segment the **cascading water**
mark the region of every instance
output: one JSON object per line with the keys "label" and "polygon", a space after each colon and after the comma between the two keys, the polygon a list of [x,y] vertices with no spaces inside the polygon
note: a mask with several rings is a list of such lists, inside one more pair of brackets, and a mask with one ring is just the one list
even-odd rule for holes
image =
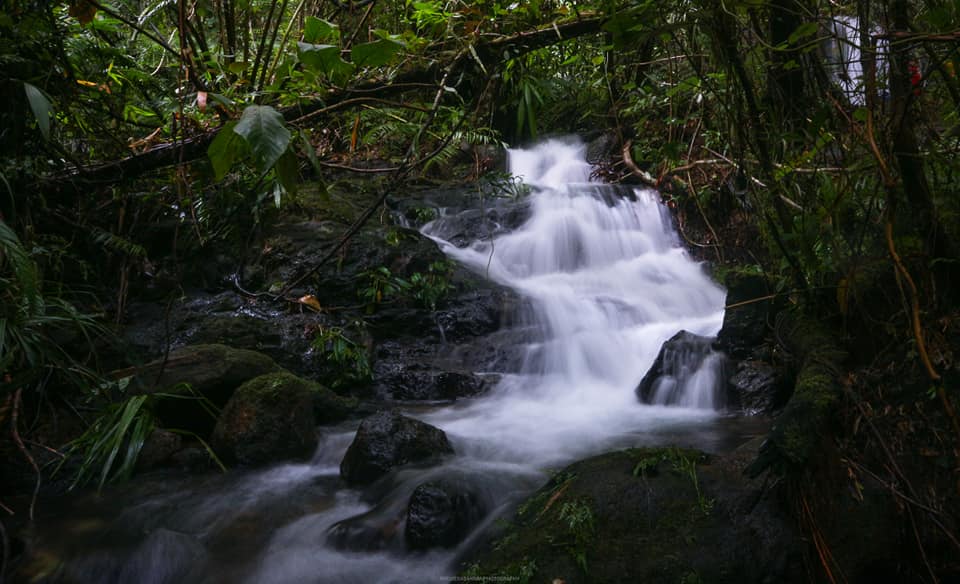
{"label": "cascading water", "polygon": [[[75,549],[79,540],[71,535],[60,547],[65,581],[122,582],[375,583],[442,581],[455,569],[455,559],[482,535],[482,530],[545,480],[547,470],[611,447],[674,443],[705,447],[718,437],[712,433],[716,358],[702,351],[670,361],[683,380],[660,401],[677,407],[640,404],[634,391],[665,341],[682,329],[701,335],[715,335],[722,322],[724,293],[678,245],[668,214],[653,192],[591,183],[581,144],[552,141],[533,149],[510,151],[511,171],[532,187],[528,219],[518,228],[459,248],[444,239],[462,217],[450,211],[423,229],[453,258],[515,291],[525,299],[515,321],[522,323],[519,365],[506,371],[490,366],[502,379],[488,395],[447,406],[406,412],[444,429],[458,455],[431,469],[402,469],[367,493],[343,487],[337,467],[356,429],[356,421],[327,432],[312,462],[280,465],[257,472],[144,484],[122,490],[96,518],[105,535],[85,549]],[[402,523],[406,504],[416,486],[438,478],[470,485],[489,513],[481,524],[458,548],[412,554],[404,551]],[[75,525],[49,528],[46,538],[52,541],[91,523],[81,516]],[[77,506],[89,512],[98,505],[88,501]],[[355,544],[367,532],[373,537]],[[395,534],[384,543],[382,533]]]}
{"label": "cascading water", "polygon": [[534,325],[520,370],[506,376],[492,395],[465,408],[441,411],[426,418],[466,443],[467,447],[505,460],[522,461],[543,466],[590,451],[633,432],[682,419],[712,415],[715,402],[717,357],[701,359],[681,390],[684,394],[670,401],[689,408],[659,408],[639,405],[634,390],[653,362],[663,342],[682,329],[701,335],[715,335],[722,323],[725,294],[680,247],[667,212],[654,191],[623,188],[592,182],[583,144],[551,140],[531,150],[510,150],[510,172],[532,187],[530,218],[515,231],[459,249],[441,237],[454,217],[443,217],[424,227],[423,232],[436,238],[446,254],[522,294],[530,313],[518,319]]}

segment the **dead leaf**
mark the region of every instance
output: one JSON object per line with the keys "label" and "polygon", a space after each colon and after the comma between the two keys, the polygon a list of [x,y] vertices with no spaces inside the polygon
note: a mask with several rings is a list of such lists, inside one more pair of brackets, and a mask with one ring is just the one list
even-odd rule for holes
{"label": "dead leaf", "polygon": [[197,103],[198,107],[201,112],[205,112],[207,103],[207,92],[203,91],[198,91],[197,96]]}
{"label": "dead leaf", "polygon": [[89,24],[94,18],[97,11],[97,7],[86,0],[73,0],[70,4],[68,11],[70,16],[77,18],[81,25]]}
{"label": "dead leaf", "polygon": [[318,311],[322,309],[321,305],[318,299],[313,295],[307,294],[298,299],[299,303],[306,305]]}

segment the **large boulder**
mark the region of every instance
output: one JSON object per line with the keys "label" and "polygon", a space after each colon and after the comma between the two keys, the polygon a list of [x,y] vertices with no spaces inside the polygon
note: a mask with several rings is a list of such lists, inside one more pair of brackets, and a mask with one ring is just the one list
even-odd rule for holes
{"label": "large boulder", "polygon": [[385,475],[392,469],[408,463],[423,462],[453,453],[453,449],[443,431],[418,420],[406,417],[395,411],[380,411],[365,419],[360,426],[340,465],[340,474],[349,485],[363,485],[371,483]]}
{"label": "large boulder", "polygon": [[802,564],[805,548],[789,514],[782,511],[761,479],[747,479],[741,471],[759,447],[759,439],[724,457],[711,457],[700,452],[676,448],[647,448],[616,451],[580,461],[555,474],[553,479],[521,505],[515,516],[503,525],[498,536],[466,557],[462,576],[476,578],[524,579],[531,582],[673,583],[677,582],[758,583],[799,583],[808,580]]}
{"label": "large boulder", "polygon": [[163,427],[191,431],[203,437],[209,436],[216,419],[211,415],[209,405],[196,398],[204,398],[217,407],[223,407],[241,384],[256,377],[278,370],[278,366],[271,358],[256,351],[237,349],[220,344],[183,346],[170,352],[168,359],[159,359],[143,366],[115,372],[113,376],[118,378],[131,376],[130,391],[134,394],[148,394],[163,393],[183,398],[167,397],[160,399],[156,409],[157,416]]}
{"label": "large boulder", "polygon": [[257,377],[238,388],[220,415],[213,433],[212,442],[213,448],[225,462],[246,465],[258,465],[286,459],[302,459],[310,456],[317,447],[316,420],[315,410],[319,409],[330,416],[327,422],[345,416],[348,410],[342,399],[320,385],[297,377],[287,372],[278,372]]}
{"label": "large boulder", "polygon": [[440,547],[450,548],[460,543],[487,513],[486,507],[476,493],[471,490],[465,483],[446,480],[438,480],[424,483],[418,486],[411,495],[407,511],[405,533],[408,549],[423,550]]}
{"label": "large boulder", "polygon": [[770,329],[769,321],[772,308],[772,301],[769,297],[770,293],[764,276],[734,272],[730,272],[726,277],[724,283],[727,290],[726,305],[731,308],[725,309],[723,324],[717,336],[717,347],[733,359],[744,359],[749,357],[766,338]]}
{"label": "large boulder", "polygon": [[[645,375],[636,389],[637,396],[642,402],[661,405],[718,406],[723,401],[717,390],[720,389],[718,370],[718,361],[720,356],[713,351],[713,338],[698,335],[685,331],[680,331],[663,344],[652,366]],[[713,384],[713,387],[697,388],[694,384]]]}
{"label": "large boulder", "polygon": [[188,385],[193,391],[198,392],[218,405],[223,405],[241,384],[255,377],[278,370],[278,365],[269,357],[256,351],[233,348],[222,344],[186,345],[173,350],[166,359],[159,359],[140,367],[114,373],[115,377],[125,374],[133,375],[130,383],[133,393],[169,392],[171,388],[184,394],[183,386]]}

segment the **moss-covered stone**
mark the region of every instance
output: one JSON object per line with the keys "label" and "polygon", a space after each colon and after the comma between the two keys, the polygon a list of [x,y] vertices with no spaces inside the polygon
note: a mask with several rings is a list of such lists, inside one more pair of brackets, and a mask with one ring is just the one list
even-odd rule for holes
{"label": "moss-covered stone", "polygon": [[799,365],[792,397],[778,418],[756,460],[746,471],[755,477],[769,468],[780,473],[790,473],[799,471],[809,462],[818,449],[826,425],[832,415],[841,396],[839,381],[841,367],[847,356],[840,346],[834,334],[825,326],[809,317],[797,316],[782,313],[778,319],[778,336]]}
{"label": "moss-covered stone", "polygon": [[790,528],[775,514],[743,512],[757,507],[759,485],[743,478],[739,470],[747,457],[740,457],[732,471],[730,463],[717,463],[701,452],[675,448],[645,448],[619,451],[584,460],[567,467],[517,509],[516,514],[497,538],[464,563],[464,576],[494,576],[518,578],[520,582],[548,582],[560,579],[570,584],[583,582],[624,583],[677,583],[696,578],[705,582],[793,582],[804,577],[798,566],[800,555],[794,547]]}
{"label": "moss-covered stone", "polygon": [[282,371],[254,378],[238,388],[220,415],[212,437],[213,447],[225,462],[246,465],[257,465],[287,459],[302,459],[311,455],[317,446],[316,426],[318,417],[325,422],[339,421],[349,414],[351,407],[350,400],[339,397],[323,386]]}

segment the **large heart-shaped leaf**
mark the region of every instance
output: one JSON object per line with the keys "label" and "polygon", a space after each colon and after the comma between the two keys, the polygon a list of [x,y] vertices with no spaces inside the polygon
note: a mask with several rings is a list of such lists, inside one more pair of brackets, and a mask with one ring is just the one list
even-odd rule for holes
{"label": "large heart-shaped leaf", "polygon": [[244,138],[251,149],[259,171],[264,172],[272,167],[287,149],[291,139],[291,133],[286,127],[282,115],[270,106],[251,105],[246,108],[233,131]]}
{"label": "large heart-shaped leaf", "polygon": [[312,16],[308,16],[305,21],[304,30],[304,41],[307,43],[338,43],[340,38],[340,31],[339,26],[328,21]]}
{"label": "large heart-shaped leaf", "polygon": [[44,95],[42,91],[33,85],[25,82],[24,87],[27,99],[31,109],[37,121],[40,130],[45,139],[49,139],[50,133],[50,121],[52,106],[48,98]]}
{"label": "large heart-shaped leaf", "polygon": [[325,75],[335,84],[341,84],[347,80],[354,71],[354,65],[343,60],[340,55],[340,49],[337,45],[314,44],[298,42],[298,50],[300,61],[309,69],[316,73],[321,73]]}
{"label": "large heart-shaped leaf", "polygon": [[230,121],[223,126],[208,148],[207,154],[212,163],[216,180],[221,180],[231,168],[236,160],[246,154],[248,150],[246,140],[234,131],[237,122]]}
{"label": "large heart-shaped leaf", "polygon": [[359,67],[376,67],[385,65],[391,62],[394,57],[403,46],[403,44],[389,38],[381,38],[375,41],[356,45],[351,49],[351,58],[354,64]]}

